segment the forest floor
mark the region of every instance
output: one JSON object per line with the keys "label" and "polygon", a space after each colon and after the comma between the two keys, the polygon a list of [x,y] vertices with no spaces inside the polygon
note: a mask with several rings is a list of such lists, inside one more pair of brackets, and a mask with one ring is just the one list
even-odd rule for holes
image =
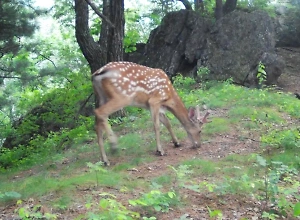
{"label": "forest floor", "polygon": [[[232,129],[227,135],[214,136],[214,139],[203,143],[201,148],[197,150],[188,148],[190,144],[187,140],[183,142],[181,147],[175,149],[171,143],[163,147],[167,152],[167,156],[158,157],[152,162],[142,164],[132,169],[128,170],[131,179],[141,179],[149,181],[156,177],[162,176],[165,173],[170,173],[169,165],[176,166],[182,161],[195,158],[207,159],[216,161],[231,154],[238,154],[245,155],[259,151],[259,143],[253,140],[258,140],[254,133],[251,139],[241,140],[235,139],[237,131]],[[237,195],[232,195],[218,196],[214,193],[201,194],[191,190],[186,189],[182,189],[183,199],[190,206],[178,207],[166,213],[162,213],[157,216],[158,220],[180,219],[210,219],[208,213],[208,207],[213,210],[217,209],[222,211],[223,219],[240,219],[244,218],[253,219],[260,219],[260,214],[263,208],[263,204],[256,200],[247,199],[241,198]],[[283,91],[292,93],[296,92],[300,93],[300,48],[278,48],[278,54],[284,57],[286,64],[285,70],[279,80],[278,85]],[[73,219],[81,213],[86,212],[84,204],[75,203],[73,206],[62,212],[57,219]],[[132,199],[132,194],[128,193],[112,188],[107,188],[102,191],[115,195],[122,204],[128,204],[128,199]],[[13,219],[18,219],[16,214],[13,214],[16,208],[15,204],[7,207],[0,208],[0,220]],[[95,189],[79,189],[73,193],[78,194],[74,197],[82,198],[88,193]],[[122,158],[118,158],[114,157],[112,161],[112,166],[124,162]],[[212,112],[212,115],[222,116],[226,114],[226,110],[218,110],[218,112]],[[198,181],[206,181],[200,175]],[[28,175],[33,175],[33,172],[28,172]],[[25,171],[23,178],[27,175]],[[185,213],[185,218],[183,216]]]}

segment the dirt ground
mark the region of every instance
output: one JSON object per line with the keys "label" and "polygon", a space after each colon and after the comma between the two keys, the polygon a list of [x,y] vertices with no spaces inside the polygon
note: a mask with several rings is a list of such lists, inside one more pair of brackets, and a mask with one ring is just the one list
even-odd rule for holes
{"label": "dirt ground", "polygon": [[[184,160],[196,158],[217,160],[231,154],[247,154],[255,152],[259,149],[258,137],[255,137],[255,134],[249,139],[242,141],[236,138],[235,135],[239,131],[233,131],[228,135],[221,135],[217,136],[212,140],[203,143],[201,148],[197,150],[186,147],[190,145],[188,141],[182,142],[182,147],[174,148],[171,143],[163,147],[167,152],[167,156],[159,157],[153,162],[141,165],[128,171],[131,179],[142,179],[149,181],[154,178],[170,172],[169,165],[175,165]],[[223,219],[233,220],[246,218],[252,220],[261,219],[260,214],[264,206],[258,200],[247,198],[243,198],[233,195],[218,196],[215,194],[201,194],[191,190],[185,189],[180,193],[185,196],[182,198],[186,203],[191,204],[187,207],[179,207],[175,209],[171,209],[168,213],[163,213],[156,217],[160,220],[181,219],[192,219],[196,220],[209,219],[208,207],[212,210],[217,209],[222,210]],[[300,48],[278,48],[278,54],[284,57],[286,64],[286,69],[278,81],[278,85],[283,91],[293,93],[300,92]],[[73,219],[81,213],[86,213],[84,204],[75,204],[70,208],[60,213],[57,219]],[[114,194],[124,205],[128,206],[128,199],[132,199],[132,194],[120,193],[118,189],[108,188],[102,191]],[[0,209],[0,220],[14,219],[13,215],[14,205],[6,207]],[[83,190],[78,188],[78,197],[83,196],[91,189]],[[216,115],[221,116],[227,113],[225,109],[223,112],[211,112],[212,116]],[[123,161],[112,161],[113,165]],[[205,180],[199,175],[199,182]]]}

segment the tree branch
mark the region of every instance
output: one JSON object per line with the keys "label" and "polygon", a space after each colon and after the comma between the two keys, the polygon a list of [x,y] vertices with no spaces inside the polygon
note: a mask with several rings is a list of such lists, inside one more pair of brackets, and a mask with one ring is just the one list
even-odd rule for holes
{"label": "tree branch", "polygon": [[187,10],[192,10],[192,7],[189,1],[187,0],[177,0],[181,2],[182,2],[186,9]]}
{"label": "tree branch", "polygon": [[56,70],[56,68],[57,68],[54,62],[54,61],[51,60],[51,59],[40,53],[37,54],[42,57],[46,60],[47,60],[52,63]]}
{"label": "tree branch", "polygon": [[114,24],[104,15],[99,11],[96,5],[89,0],[84,0],[88,3],[87,4],[91,6],[91,7],[97,15],[110,25],[112,28],[115,28]]}
{"label": "tree branch", "polygon": [[24,79],[24,78],[16,76],[0,76],[0,78],[5,79]]}
{"label": "tree branch", "polygon": [[75,11],[76,15],[75,20],[75,32],[77,41],[83,54],[88,62],[92,72],[96,71],[96,70],[102,66],[103,66],[101,62],[101,56],[99,56],[99,54],[101,55],[101,49],[98,43],[96,43],[90,33],[89,26],[88,21],[89,23],[89,16],[88,5],[86,1],[82,0],[75,0]]}

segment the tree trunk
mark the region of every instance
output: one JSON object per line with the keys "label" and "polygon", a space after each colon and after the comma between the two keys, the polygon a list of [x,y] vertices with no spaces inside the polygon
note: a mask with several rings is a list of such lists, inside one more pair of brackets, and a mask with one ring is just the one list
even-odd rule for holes
{"label": "tree trunk", "polygon": [[[124,28],[125,23],[124,12],[124,0],[103,0],[103,14],[115,25],[112,27],[106,22],[102,22],[102,26],[100,36],[99,42],[104,54],[105,54],[104,59],[106,59],[106,63],[113,61],[123,61],[123,50]],[[112,118],[121,117],[126,115],[124,109],[121,110],[111,115]]]}
{"label": "tree trunk", "polygon": [[195,11],[200,11],[202,14],[204,11],[204,5],[203,0],[194,0],[194,3]]}
{"label": "tree trunk", "polygon": [[94,41],[94,40],[90,33],[89,24],[89,15],[88,4],[83,0],[75,0],[75,32],[77,41],[82,52],[84,56],[88,62],[92,73],[98,69],[105,64],[102,51],[98,43]]}
{"label": "tree trunk", "polygon": [[102,24],[99,42],[95,42],[93,38],[90,33],[89,24],[89,17],[88,4],[83,0],[75,0],[75,6],[76,20],[75,24],[76,34],[76,38],[82,52],[88,62],[92,73],[98,69],[102,66],[109,62],[114,61],[118,61],[123,60],[123,49],[124,27],[125,22],[124,15],[124,0],[103,0],[103,15],[107,17],[114,26],[113,28],[106,20],[102,20]]}
{"label": "tree trunk", "polygon": [[236,9],[237,1],[238,0],[226,0],[226,1],[223,7],[223,11],[224,15],[225,15],[235,10]]}
{"label": "tree trunk", "polygon": [[105,63],[112,61],[119,61],[123,60],[123,50],[124,28],[125,22],[124,13],[124,0],[103,0],[103,14],[115,25],[112,27],[106,22],[102,22],[102,26],[100,36],[99,43],[104,55]]}
{"label": "tree trunk", "polygon": [[216,20],[220,19],[221,17],[222,19],[223,13],[223,7],[222,0],[216,0],[216,4],[215,15]]}
{"label": "tree trunk", "polygon": [[[87,1],[83,0],[75,0],[75,16],[76,14],[75,23],[76,39],[84,56],[88,62],[92,73],[109,62],[114,61],[119,61],[123,60],[123,49],[124,27],[125,22],[124,15],[124,0],[103,0],[103,14],[108,20],[102,18],[102,25],[98,42],[95,41],[90,33],[89,24],[89,10],[88,6]],[[96,108],[99,107],[98,96],[95,99],[95,104]],[[88,4],[91,4],[90,0]]]}

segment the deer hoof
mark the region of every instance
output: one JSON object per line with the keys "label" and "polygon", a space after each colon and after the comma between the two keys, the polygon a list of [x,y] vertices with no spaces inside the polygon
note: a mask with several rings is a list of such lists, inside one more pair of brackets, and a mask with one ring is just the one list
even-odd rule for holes
{"label": "deer hoof", "polygon": [[118,149],[119,148],[111,147],[110,150],[111,153],[113,154],[117,153]]}
{"label": "deer hoof", "polygon": [[110,152],[113,154],[117,152],[118,150],[118,148],[117,143],[111,143]]}
{"label": "deer hoof", "polygon": [[201,148],[201,144],[197,143],[198,144],[195,144],[191,147],[194,149],[196,149]]}
{"label": "deer hoof", "polygon": [[108,161],[104,162],[103,161],[103,165],[106,166],[110,166],[110,162]]}
{"label": "deer hoof", "polygon": [[175,148],[177,148],[181,146],[180,143],[176,142],[173,142]]}
{"label": "deer hoof", "polygon": [[157,150],[156,153],[156,155],[160,156],[164,156],[165,155],[163,151],[161,151]]}

